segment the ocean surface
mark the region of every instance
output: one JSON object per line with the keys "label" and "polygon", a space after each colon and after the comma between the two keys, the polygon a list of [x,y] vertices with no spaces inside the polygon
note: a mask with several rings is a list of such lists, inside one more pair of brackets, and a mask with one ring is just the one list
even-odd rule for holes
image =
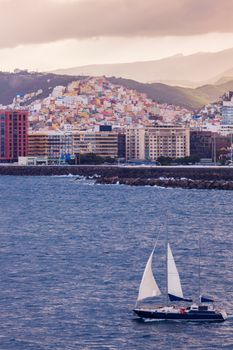
{"label": "ocean surface", "polygon": [[46,350],[101,349],[105,350],[138,349],[233,349],[233,317],[221,324],[202,324],[159,321],[142,323],[132,313],[143,271],[148,258],[159,235],[153,263],[155,277],[161,289],[165,292],[165,247],[167,232],[180,275],[185,296],[198,298],[198,281],[199,239],[201,248],[201,287],[203,292],[215,297],[228,313],[233,314],[233,197],[231,191],[167,189],[152,187],[132,187],[116,185],[98,185],[71,177],[0,177],[0,350]]}

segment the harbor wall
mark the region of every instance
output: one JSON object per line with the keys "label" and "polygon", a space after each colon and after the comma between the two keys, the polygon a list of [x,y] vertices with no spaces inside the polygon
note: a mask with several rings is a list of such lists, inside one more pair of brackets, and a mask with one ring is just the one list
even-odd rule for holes
{"label": "harbor wall", "polygon": [[233,181],[233,167],[193,167],[189,166],[183,167],[170,167],[166,166],[150,167],[133,166],[135,167],[119,166],[108,166],[104,165],[100,166],[81,166],[83,165],[75,166],[27,166],[5,165],[0,165],[0,175],[17,176],[49,176],[70,175],[68,174],[90,177],[96,175],[100,176],[102,179],[107,178],[132,179],[157,179],[166,178],[181,179],[202,180],[217,181],[215,180]]}

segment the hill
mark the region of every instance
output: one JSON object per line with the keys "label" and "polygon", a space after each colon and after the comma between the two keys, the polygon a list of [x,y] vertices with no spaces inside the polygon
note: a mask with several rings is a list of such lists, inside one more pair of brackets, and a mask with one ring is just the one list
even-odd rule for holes
{"label": "hill", "polygon": [[6,105],[11,104],[13,100],[16,95],[24,95],[28,93],[35,92],[39,90],[43,90],[41,94],[37,98],[44,98],[48,96],[55,86],[61,85],[65,86],[74,80],[84,79],[84,77],[74,76],[61,75],[57,75],[50,73],[30,73],[26,71],[20,71],[17,73],[0,72],[0,104]]}
{"label": "hill", "polygon": [[[199,109],[204,105],[217,100],[225,93],[230,90],[233,90],[233,80],[228,80],[222,84],[217,84],[213,85],[209,84],[194,89],[192,88],[185,88],[177,86],[170,86],[160,83],[145,84],[133,80],[120,78],[111,77],[107,79],[113,84],[121,85],[127,88],[135,90],[141,93],[146,93],[148,97],[161,103],[166,103],[180,106],[192,110]],[[0,72],[0,104],[6,105],[11,104],[16,95],[23,95],[41,90],[40,94],[27,101],[29,105],[33,100],[45,98],[50,94],[54,87],[59,85],[66,86],[71,82],[75,80],[82,80],[87,77],[81,76],[76,76],[58,75],[50,73],[30,73],[26,72],[12,73],[6,73]]]}
{"label": "hill", "polygon": [[159,83],[147,84],[140,83],[132,80],[117,78],[111,77],[113,78],[108,78],[112,83],[121,85],[126,87],[132,89],[136,90],[142,93],[146,93],[149,98],[156,100],[161,103],[168,103],[181,106],[191,110],[199,109],[203,106],[211,102],[215,102],[225,93],[230,90],[233,90],[233,79],[222,84],[218,85],[205,85],[194,89],[190,88],[186,88],[175,86],[168,86],[164,84]]}

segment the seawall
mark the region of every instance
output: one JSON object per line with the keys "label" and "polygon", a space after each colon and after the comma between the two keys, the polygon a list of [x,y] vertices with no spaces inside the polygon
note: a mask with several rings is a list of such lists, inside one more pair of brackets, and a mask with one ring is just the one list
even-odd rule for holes
{"label": "seawall", "polygon": [[115,184],[117,183],[138,186],[148,185],[151,186],[177,187],[186,188],[211,189],[218,189],[233,190],[233,167],[194,167],[190,166],[178,167],[167,167],[117,166],[110,166],[106,165],[98,166],[29,166],[2,165],[0,167],[0,175],[15,176],[50,176],[69,175],[84,176],[88,178],[92,177],[96,178],[96,183],[107,184]]}
{"label": "seawall", "polygon": [[137,178],[144,179],[175,178],[179,179],[183,178],[195,180],[218,180],[233,181],[233,167],[211,167],[185,166],[183,167],[179,166],[175,167],[169,166],[145,167],[139,166],[110,166],[106,165],[86,166],[82,165],[78,166],[26,166],[4,165],[0,165],[0,175],[19,176],[43,176],[66,175],[73,174],[71,175],[90,176],[98,175],[102,177]]}

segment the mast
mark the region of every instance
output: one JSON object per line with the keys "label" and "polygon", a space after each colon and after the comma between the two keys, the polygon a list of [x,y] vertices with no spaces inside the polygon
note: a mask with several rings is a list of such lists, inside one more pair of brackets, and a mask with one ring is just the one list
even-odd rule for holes
{"label": "mast", "polygon": [[198,273],[198,277],[199,283],[198,281],[199,289],[199,303],[201,300],[201,252],[200,237],[200,230],[198,236],[199,253],[199,262]]}
{"label": "mast", "polygon": [[168,216],[167,214],[166,227],[166,291],[167,299],[167,303],[169,303],[168,288]]}
{"label": "mast", "polygon": [[216,166],[217,161],[216,146],[216,134],[214,131],[214,165]]}
{"label": "mast", "polygon": [[231,165],[233,161],[233,149],[232,145],[233,141],[233,135],[231,131]]}

